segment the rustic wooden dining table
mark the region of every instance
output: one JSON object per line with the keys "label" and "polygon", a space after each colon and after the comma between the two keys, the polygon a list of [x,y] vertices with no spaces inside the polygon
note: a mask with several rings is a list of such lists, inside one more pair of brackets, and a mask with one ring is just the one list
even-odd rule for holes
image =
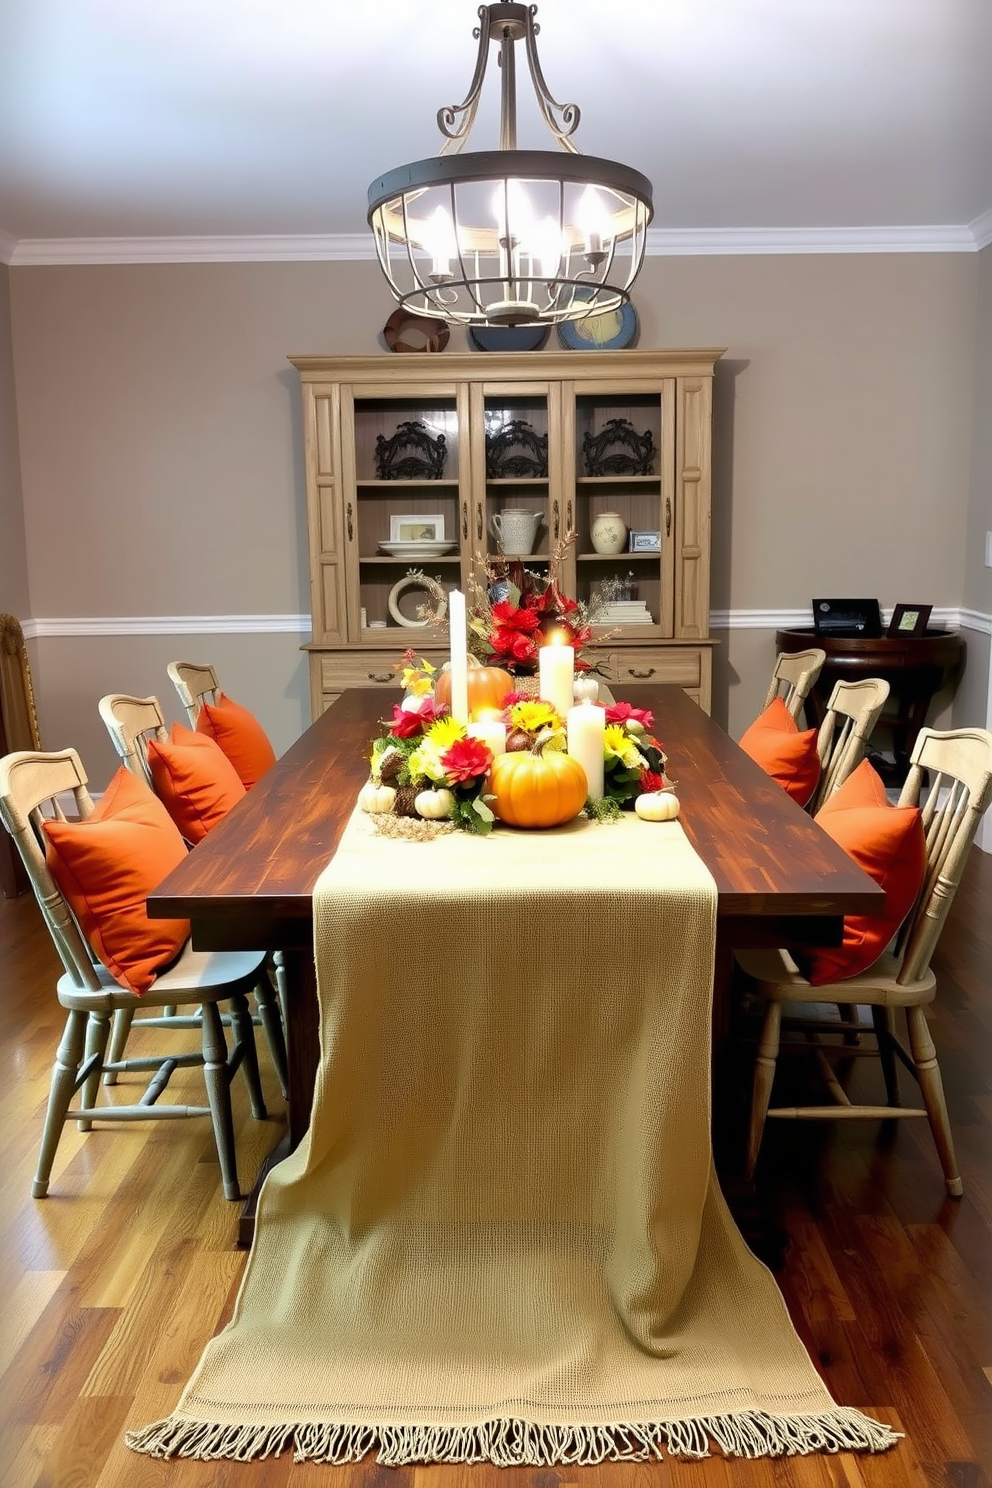
{"label": "rustic wooden dining table", "polygon": [[[247,949],[283,952],[287,985],[288,1131],[269,1163],[293,1149],[307,1130],[319,1053],[318,1011],[313,952],[312,890],[317,879],[333,855],[368,771],[369,746],[395,699],[371,688],[345,691],[148,899],[149,917],[189,919],[195,949]],[[731,1024],[731,971],[733,949],[762,945],[793,946],[838,944],[844,914],[878,911],[885,900],[881,890],[678,686],[639,685],[617,695],[654,713],[654,731],[668,753],[668,772],[677,789],[685,831],[714,878],[718,892],[717,945],[712,1034],[716,1060],[727,1049]],[[253,1207],[248,1203],[238,1237],[249,1244],[253,1227]]]}

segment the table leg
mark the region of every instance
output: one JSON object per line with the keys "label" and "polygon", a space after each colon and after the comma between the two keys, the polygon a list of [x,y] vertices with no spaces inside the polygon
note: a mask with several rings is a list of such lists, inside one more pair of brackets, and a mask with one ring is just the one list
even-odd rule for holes
{"label": "table leg", "polygon": [[314,958],[312,948],[287,949],[284,954],[287,1019],[286,1035],[288,1078],[288,1131],[263,1163],[239,1218],[238,1246],[249,1247],[253,1239],[258,1196],[263,1182],[270,1169],[296,1148],[309,1126],[315,1080],[319,1057],[319,1019]]}

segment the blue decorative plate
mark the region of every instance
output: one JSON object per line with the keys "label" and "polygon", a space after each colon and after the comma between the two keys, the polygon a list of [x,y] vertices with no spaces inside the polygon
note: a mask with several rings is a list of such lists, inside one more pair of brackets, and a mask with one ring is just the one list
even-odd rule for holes
{"label": "blue decorative plate", "polygon": [[549,328],[545,325],[532,326],[506,327],[495,326],[469,327],[469,339],[476,349],[488,352],[507,352],[536,350],[542,346],[547,338]]}
{"label": "blue decorative plate", "polygon": [[599,350],[610,351],[630,346],[638,332],[638,317],[632,305],[628,301],[619,309],[589,316],[584,319],[561,323],[558,327],[558,336],[564,348],[576,350]]}

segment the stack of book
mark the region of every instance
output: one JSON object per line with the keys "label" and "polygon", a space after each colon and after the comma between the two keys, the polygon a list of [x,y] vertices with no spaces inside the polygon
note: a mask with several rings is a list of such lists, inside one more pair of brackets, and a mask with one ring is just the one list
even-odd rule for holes
{"label": "stack of book", "polygon": [[618,600],[602,605],[594,611],[594,623],[598,625],[602,624],[617,625],[654,624],[652,616],[643,600]]}

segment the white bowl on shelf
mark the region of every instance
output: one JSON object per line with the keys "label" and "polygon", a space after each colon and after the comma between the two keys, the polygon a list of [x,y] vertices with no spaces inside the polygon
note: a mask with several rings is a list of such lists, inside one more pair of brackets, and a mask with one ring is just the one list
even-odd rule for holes
{"label": "white bowl on shelf", "polygon": [[453,542],[430,540],[407,542],[380,542],[379,547],[391,557],[399,559],[410,559],[429,560],[444,555],[457,545]]}

